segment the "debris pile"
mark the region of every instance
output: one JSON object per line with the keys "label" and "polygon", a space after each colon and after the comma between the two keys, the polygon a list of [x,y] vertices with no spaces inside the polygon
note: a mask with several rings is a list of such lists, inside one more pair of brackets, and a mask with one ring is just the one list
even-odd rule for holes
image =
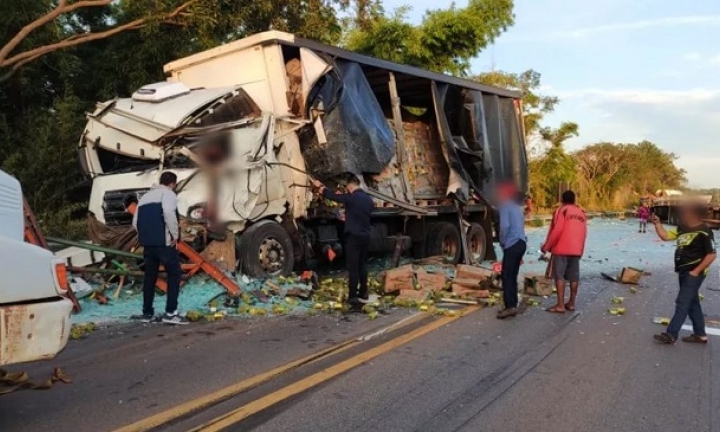
{"label": "debris pile", "polygon": [[432,259],[422,261],[415,265],[409,264],[385,272],[384,288],[383,295],[388,296],[396,296],[393,301],[394,305],[402,307],[418,307],[424,311],[438,310],[438,304],[446,303],[455,304],[477,304],[481,302],[487,305],[495,305],[498,294],[491,295],[490,290],[500,288],[499,276],[497,272],[481,267],[462,265],[453,266],[434,263]]}

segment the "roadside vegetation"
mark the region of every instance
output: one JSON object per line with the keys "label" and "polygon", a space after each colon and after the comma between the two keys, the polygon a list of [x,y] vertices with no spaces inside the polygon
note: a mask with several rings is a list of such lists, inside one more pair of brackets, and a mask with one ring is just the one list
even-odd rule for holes
{"label": "roadside vegetation", "polygon": [[52,235],[76,238],[85,236],[85,213],[89,184],[80,172],[76,148],[85,123],[85,113],[92,110],[95,102],[129,95],[141,85],[163,80],[162,65],[179,57],[269,29],[281,30],[385,59],[460,76],[522,92],[531,174],[531,195],[540,209],[553,206],[559,182],[569,182],[579,191],[583,206],[593,209],[625,208],[641,194],[663,188],[678,188],[684,185],[684,172],[674,165],[675,155],[667,153],[654,143],[596,143],[572,154],[563,147],[568,139],[579,134],[579,125],[568,121],[557,126],[546,125],[543,118],[561,102],[556,96],[538,94],[542,76],[537,72],[472,71],[469,62],[514,24],[513,0],[469,0],[467,7],[447,6],[426,13],[420,23],[410,23],[406,8],[387,11],[379,0],[108,0],[27,0],[0,2],[0,167],[19,178],[44,229]]}

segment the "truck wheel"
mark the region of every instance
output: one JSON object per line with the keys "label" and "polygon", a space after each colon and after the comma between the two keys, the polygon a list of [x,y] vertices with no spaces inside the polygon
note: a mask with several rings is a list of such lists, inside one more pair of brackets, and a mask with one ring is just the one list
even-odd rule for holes
{"label": "truck wheel", "polygon": [[454,224],[446,222],[441,222],[432,225],[428,230],[427,239],[427,256],[442,256],[447,264],[457,264],[460,260],[462,254],[461,239],[460,233],[458,229]]}
{"label": "truck wheel", "polygon": [[287,276],[292,272],[294,264],[294,255],[291,237],[283,227],[274,221],[262,221],[251,226],[241,234],[238,246],[238,255],[242,273],[255,278],[278,276]]}
{"label": "truck wheel", "polygon": [[477,223],[471,223],[467,233],[466,238],[468,245],[468,250],[472,263],[480,263],[485,259],[487,242],[485,231],[481,225]]}

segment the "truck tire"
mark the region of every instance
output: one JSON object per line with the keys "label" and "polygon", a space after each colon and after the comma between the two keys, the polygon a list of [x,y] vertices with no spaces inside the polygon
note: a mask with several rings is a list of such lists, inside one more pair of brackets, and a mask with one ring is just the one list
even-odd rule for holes
{"label": "truck tire", "polygon": [[457,264],[460,260],[462,255],[461,238],[459,230],[454,224],[447,222],[440,222],[432,225],[428,229],[426,250],[427,256],[442,256],[447,264]]}
{"label": "truck tire", "polygon": [[471,223],[466,236],[468,253],[470,254],[471,262],[476,263],[482,262],[485,258],[487,247],[487,240],[485,231],[481,225],[477,223]]}
{"label": "truck tire", "polygon": [[261,221],[251,226],[240,235],[237,252],[240,263],[240,269],[242,273],[250,277],[259,278],[278,276],[287,276],[292,272],[294,264],[294,255],[292,239],[285,229],[275,221]]}

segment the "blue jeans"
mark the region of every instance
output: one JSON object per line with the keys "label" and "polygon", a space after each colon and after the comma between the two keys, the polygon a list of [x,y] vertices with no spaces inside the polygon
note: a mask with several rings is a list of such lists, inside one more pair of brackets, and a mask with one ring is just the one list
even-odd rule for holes
{"label": "blue jeans", "polygon": [[667,333],[675,339],[677,339],[682,326],[689,315],[691,322],[692,322],[694,334],[700,336],[706,336],[704,318],[700,303],[699,290],[705,278],[704,274],[697,277],[692,276],[689,272],[681,272],[679,275],[679,282],[680,288],[676,300],[676,306],[674,315],[667,329]]}

